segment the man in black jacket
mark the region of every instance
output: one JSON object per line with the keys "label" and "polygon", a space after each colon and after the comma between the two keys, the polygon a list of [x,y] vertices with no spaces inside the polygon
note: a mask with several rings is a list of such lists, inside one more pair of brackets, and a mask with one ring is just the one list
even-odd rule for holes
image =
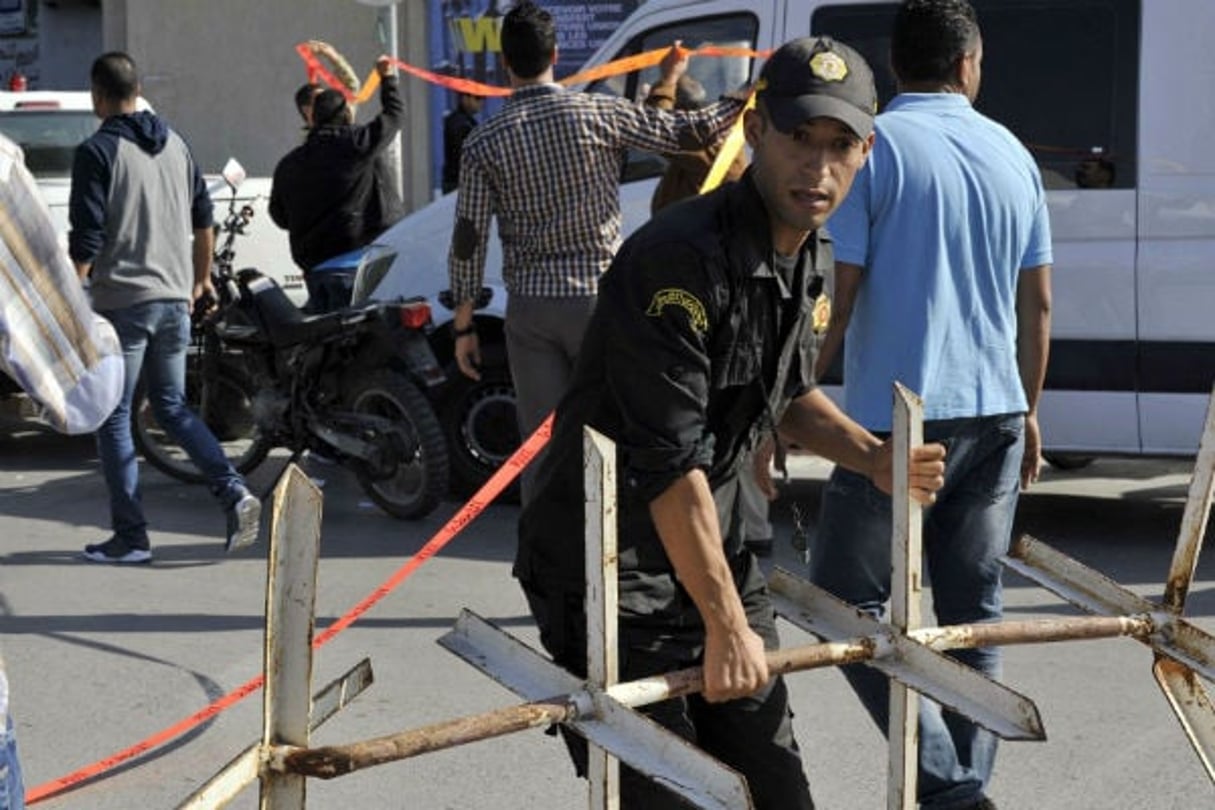
{"label": "man in black jacket", "polygon": [[276,224],[289,231],[292,257],[304,274],[309,293],[308,311],[326,312],[349,304],[351,280],[348,274],[313,271],[319,263],[366,245],[403,215],[401,195],[383,160],[378,159],[402,127],[404,111],[390,57],[381,56],[375,67],[381,78],[381,113],[367,125],[354,125],[352,112],[341,92],[326,89],[315,96],[312,107],[312,128],[304,144],[291,151],[275,168],[269,211]]}

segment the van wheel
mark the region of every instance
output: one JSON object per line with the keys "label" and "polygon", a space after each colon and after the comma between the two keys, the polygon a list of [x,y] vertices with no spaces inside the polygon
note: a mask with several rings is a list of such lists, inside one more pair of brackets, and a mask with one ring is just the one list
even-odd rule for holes
{"label": "van wheel", "polygon": [[[466,499],[476,492],[521,444],[516,417],[515,393],[504,351],[501,346],[487,346],[482,348],[481,380],[474,380],[462,374],[454,362],[447,370],[448,382],[438,410],[449,451],[453,494]],[[519,483],[517,478],[499,497],[500,502],[518,503],[519,498]]]}
{"label": "van wheel", "polygon": [[1095,460],[1093,456],[1070,455],[1044,454],[1044,459],[1053,467],[1061,471],[1074,471],[1086,468],[1092,464]]}

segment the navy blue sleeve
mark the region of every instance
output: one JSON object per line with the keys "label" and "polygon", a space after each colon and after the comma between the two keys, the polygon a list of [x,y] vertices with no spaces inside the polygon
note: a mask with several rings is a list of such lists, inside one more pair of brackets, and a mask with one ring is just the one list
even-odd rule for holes
{"label": "navy blue sleeve", "polygon": [[78,146],[74,156],[69,204],[69,254],[74,263],[91,264],[101,252],[105,239],[106,207],[116,149],[116,141],[93,138]]}
{"label": "navy blue sleeve", "polygon": [[193,199],[191,211],[192,219],[192,225],[195,230],[210,228],[214,224],[213,211],[213,202],[209,194],[202,174],[197,164],[191,159],[193,171]]}

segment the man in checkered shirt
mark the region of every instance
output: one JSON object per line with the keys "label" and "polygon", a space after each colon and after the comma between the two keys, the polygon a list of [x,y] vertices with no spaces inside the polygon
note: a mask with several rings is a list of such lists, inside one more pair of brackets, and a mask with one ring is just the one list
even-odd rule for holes
{"label": "man in checkered shirt", "polygon": [[[500,112],[471,133],[463,148],[449,272],[454,302],[455,359],[464,375],[479,379],[480,349],[474,325],[474,299],[481,288],[491,219],[496,217],[503,250],[503,277],[507,289],[506,346],[517,398],[518,420],[522,436],[530,435],[556,405],[570,379],[581,340],[595,302],[599,282],[620,243],[619,174],[628,148],[663,153],[700,149],[716,141],[742,110],[742,100],[729,98],[691,113],[665,111],[610,96],[569,91],[554,83],[556,30],[550,13],[527,1],[518,4],[505,16],[501,31],[502,54],[514,92]],[[673,84],[687,69],[687,59],[674,48],[660,66],[663,82]],[[533,463],[523,478],[523,501],[528,501]]]}

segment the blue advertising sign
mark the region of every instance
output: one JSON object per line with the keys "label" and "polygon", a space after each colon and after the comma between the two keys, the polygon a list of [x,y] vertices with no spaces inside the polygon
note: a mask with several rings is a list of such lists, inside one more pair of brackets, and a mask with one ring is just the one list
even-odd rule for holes
{"label": "blue advertising sign", "polygon": [[[431,0],[429,21],[431,70],[503,87],[509,84],[500,56],[500,21],[514,4],[508,0]],[[558,62],[555,73],[558,79],[571,74],[581,67],[619,25],[644,0],[615,0],[600,2],[593,0],[542,0],[539,4],[553,15],[557,31]],[[443,118],[457,106],[456,93],[435,86],[430,95],[432,158],[432,174],[437,192],[443,159]],[[501,99],[489,99],[477,117],[483,121],[501,106]]]}

